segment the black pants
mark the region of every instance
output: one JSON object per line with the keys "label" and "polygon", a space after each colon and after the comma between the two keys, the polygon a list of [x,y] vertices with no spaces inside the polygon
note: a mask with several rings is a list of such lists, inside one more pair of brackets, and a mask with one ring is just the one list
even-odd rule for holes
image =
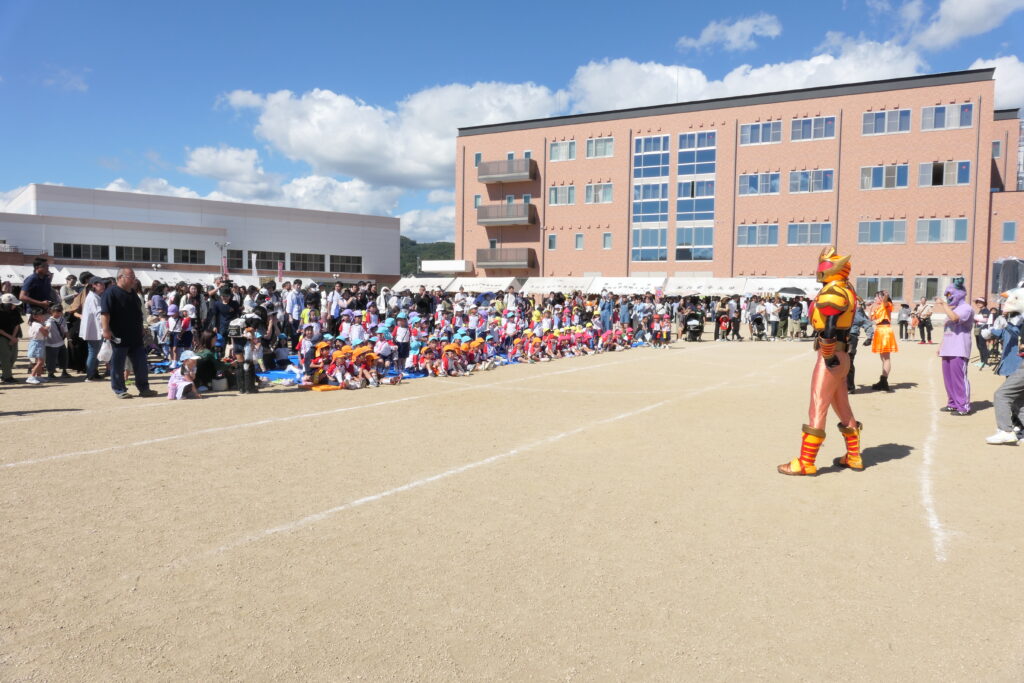
{"label": "black pants", "polygon": [[984,339],[980,334],[976,334],[975,337],[977,347],[979,351],[980,361],[984,364],[988,363],[990,352],[989,341]]}
{"label": "black pants", "polygon": [[856,387],[855,382],[855,358],[859,344],[859,334],[849,334],[847,343],[848,347],[848,353],[850,360],[850,367],[846,379],[848,391],[854,391]]}
{"label": "black pants", "polygon": [[919,330],[921,337],[921,342],[931,343],[932,339],[932,333],[933,327],[930,318],[926,319],[921,319],[919,323]]}
{"label": "black pants", "polygon": [[738,339],[742,340],[742,336],[740,334],[740,322],[741,322],[739,317],[735,317],[730,319],[730,328],[729,335],[731,339]]}
{"label": "black pants", "polygon": [[906,340],[908,337],[908,331],[909,321],[899,321],[899,335],[901,340]]}

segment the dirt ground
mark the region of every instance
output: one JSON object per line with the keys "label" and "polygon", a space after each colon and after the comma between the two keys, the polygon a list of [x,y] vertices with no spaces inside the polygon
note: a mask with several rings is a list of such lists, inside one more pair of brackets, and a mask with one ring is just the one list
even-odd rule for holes
{"label": "dirt ground", "polygon": [[[816,478],[783,478],[774,467],[797,455],[813,355],[807,343],[678,343],[670,350],[643,349],[353,392],[314,393],[282,388],[253,395],[213,395],[201,401],[115,400],[106,385],[75,382],[2,387],[0,421],[10,436],[0,456],[0,674],[3,680],[601,680],[1021,680],[1024,676],[1024,572],[1021,555],[1023,447],[987,446],[982,439],[995,430],[991,399],[1001,377],[971,369],[977,413],[967,418],[936,412],[945,402],[936,346],[906,345],[894,358],[891,394],[860,390],[851,400],[864,429],[865,472],[835,471],[829,464],[843,449],[832,417]],[[879,359],[861,350],[859,380],[876,381]]]}

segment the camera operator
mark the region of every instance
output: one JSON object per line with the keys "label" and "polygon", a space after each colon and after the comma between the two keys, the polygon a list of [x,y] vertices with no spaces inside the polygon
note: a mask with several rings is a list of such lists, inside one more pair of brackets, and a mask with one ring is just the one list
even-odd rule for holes
{"label": "camera operator", "polygon": [[258,393],[256,374],[258,361],[262,361],[262,340],[267,328],[267,311],[262,306],[258,306],[231,320],[228,324],[227,333],[236,370],[235,375],[239,393]]}

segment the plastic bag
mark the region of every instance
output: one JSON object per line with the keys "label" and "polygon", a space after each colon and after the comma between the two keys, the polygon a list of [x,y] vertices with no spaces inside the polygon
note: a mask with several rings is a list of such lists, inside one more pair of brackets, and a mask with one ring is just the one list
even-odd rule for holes
{"label": "plastic bag", "polygon": [[97,354],[97,358],[99,362],[109,362],[112,357],[112,346],[109,340],[104,340],[102,344],[101,348]]}

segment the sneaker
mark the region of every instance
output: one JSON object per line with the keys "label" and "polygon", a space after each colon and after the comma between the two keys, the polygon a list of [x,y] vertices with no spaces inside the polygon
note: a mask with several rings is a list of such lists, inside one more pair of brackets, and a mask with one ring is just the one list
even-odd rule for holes
{"label": "sneaker", "polygon": [[953,412],[954,410],[955,409],[949,406],[945,406],[941,408],[940,407],[940,412]]}
{"label": "sneaker", "polygon": [[996,433],[986,438],[986,443],[994,445],[1007,444],[1007,445],[1011,444],[1015,445],[1019,442],[1016,434],[1012,432],[1007,432],[999,429]]}
{"label": "sneaker", "polygon": [[971,411],[951,410],[949,414],[952,416],[969,416],[973,413]]}
{"label": "sneaker", "polygon": [[68,379],[73,378],[71,374],[65,370],[61,373],[60,377],[63,379]]}
{"label": "sneaker", "polygon": [[160,394],[156,391],[151,389],[145,389],[147,390],[140,391],[138,395],[143,398],[157,397]]}
{"label": "sneaker", "polygon": [[115,392],[114,394],[115,398],[122,399],[131,399],[132,397],[133,396],[126,391],[124,392]]}
{"label": "sneaker", "polygon": [[35,379],[37,379],[39,383],[44,383],[48,382],[48,378],[46,377],[40,376]]}
{"label": "sneaker", "polygon": [[48,379],[57,379],[57,377],[56,373],[48,373],[47,378]]}
{"label": "sneaker", "polygon": [[41,383],[41,379],[35,376],[31,376],[26,379],[26,383],[29,384],[37,385]]}

